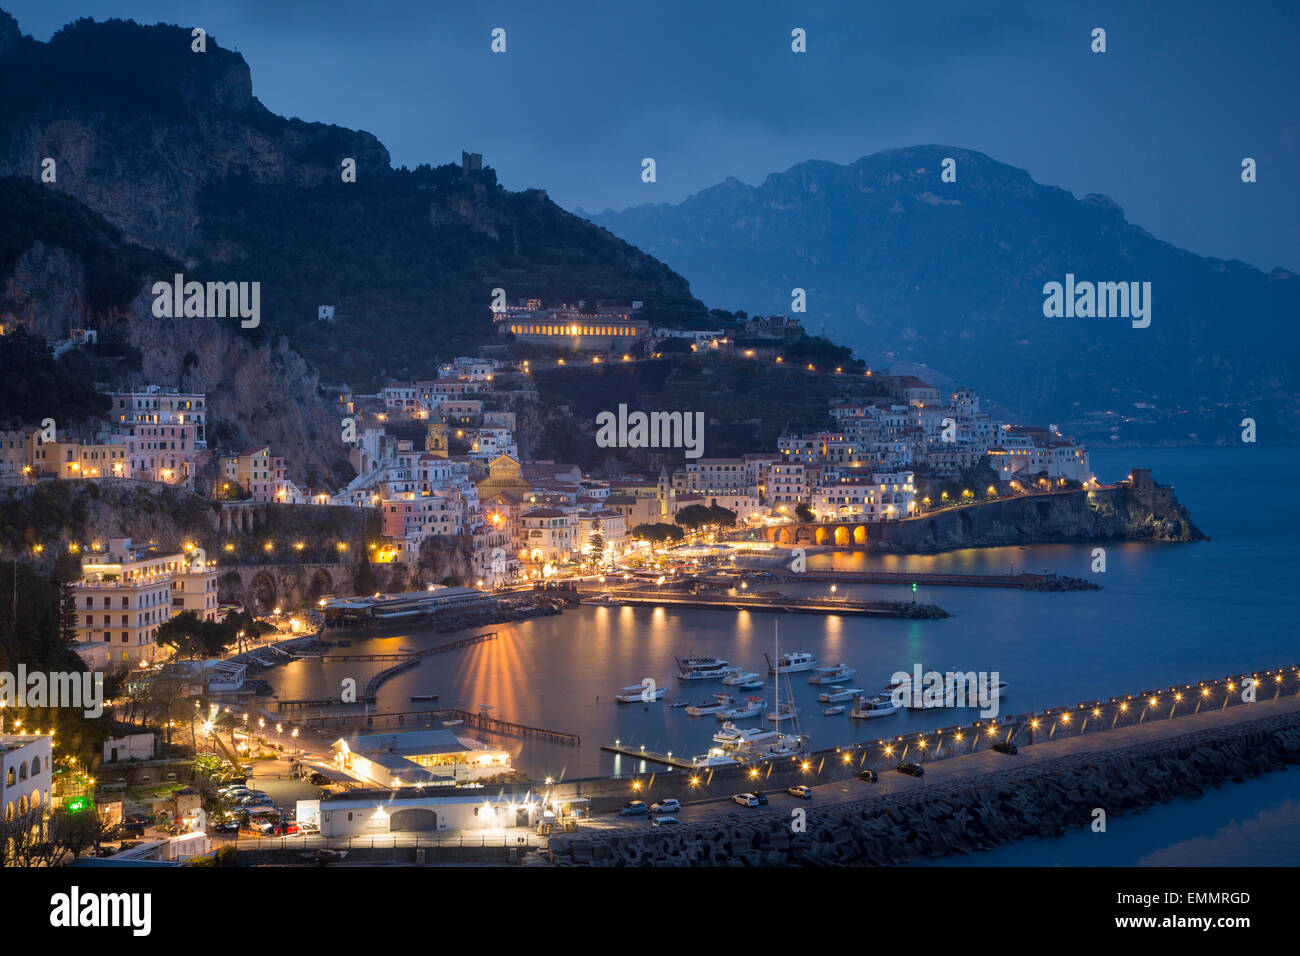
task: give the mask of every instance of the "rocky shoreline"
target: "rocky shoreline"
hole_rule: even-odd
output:
[[[1123,815],[1300,762],[1300,714],[1290,713],[1229,727],[1210,729],[1103,754],[1082,754],[887,795],[808,811],[806,833],[791,833],[790,815],[770,813],[746,821],[687,825],[668,832],[617,830],[551,839],[543,857],[557,865],[628,866],[849,866],[894,865],[993,848],[1028,837],[1058,834],[1093,823],[1098,808],[1108,816]]]

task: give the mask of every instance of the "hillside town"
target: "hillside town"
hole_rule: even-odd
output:
[[[784,361],[782,346],[803,335],[797,321],[781,316],[748,320],[737,331],[654,328],[637,316],[639,305],[543,308],[536,299],[499,312],[499,331],[522,340],[563,339],[567,359],[455,357],[428,381],[391,381],[374,394],[357,394],[345,385],[330,390],[355,478],[339,489],[301,488],[289,478],[291,462],[269,444],[227,449],[208,446],[206,396],[160,385],[110,392],[111,411],[93,436],[68,436],[37,422],[0,433],[0,481],[10,485],[75,479],[151,481],[209,493],[218,502],[364,508],[378,515],[381,537],[370,544],[370,561],[417,564],[427,540],[467,551],[473,579],[457,582],[486,592],[615,568],[676,526],[743,539],[773,525],[827,522],[891,522],[991,498],[1095,485],[1086,448],[1051,427],[1033,427],[1000,420],[983,409],[977,390],[963,386],[946,392],[914,376],[860,372],[871,394],[830,403],[824,430],[780,434],[776,446],[731,457],[663,458],[657,468],[594,475],[574,462],[524,459],[519,452],[519,410],[539,401],[532,374],[541,367],[635,361],[623,344],[635,340],[651,361],[672,341],[708,358]],[[129,537],[81,544],[82,578],[75,586],[78,646],[91,667],[127,667],[156,660],[158,627],[186,610],[210,622],[231,608],[217,604],[219,557],[133,545]]]

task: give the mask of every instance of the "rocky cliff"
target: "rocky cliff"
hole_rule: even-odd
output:
[[[284,338],[261,328],[243,331],[235,321],[200,318],[155,318],[150,288],[155,277],[169,280],[179,264],[165,255],[128,244],[114,227],[79,203],[33,182],[0,178],[0,230],[9,240],[0,256],[0,323],[16,323],[49,340],[65,339],[72,328],[97,328],[102,342],[113,339],[133,357],[106,370],[102,387],[131,387],[158,384],[207,394],[209,447],[235,451],[256,443],[268,443],[288,460],[291,478],[311,489],[333,488],[349,476],[338,420],[317,393],[318,375]]]
[[[542,190],[507,191],[490,168],[463,171],[460,165],[391,169],[386,149],[369,133],[276,116],[253,96],[249,64],[209,35],[204,53],[192,52],[189,27],[81,20],[58,31],[46,44],[21,35],[13,19],[0,12],[0,88],[19,92],[0,101],[0,173],[38,181],[44,158],[55,160],[58,178],[47,187],[75,196],[120,228],[128,239],[166,252],[213,279],[262,282],[263,313],[329,381],[366,385],[388,378],[433,378],[440,362],[495,338],[490,307],[496,287],[510,298],[538,297],[550,304],[583,300],[641,301],[650,321],[704,322],[707,314],[682,278],[648,255],[555,205]],[[336,322],[317,322],[320,304],[336,306]],[[355,160],[355,180],[344,181],[342,163]]]
[[[866,525],[871,550],[891,552],[933,552],[958,548],[1110,540],[1204,541],[1205,537],[1169,489],[1159,489],[1149,494],[1122,487],[1005,499],[958,508],[921,518]]]

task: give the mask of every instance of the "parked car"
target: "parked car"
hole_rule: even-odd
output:
[[[924,773],[924,768],[919,764],[908,762],[898,764],[897,772],[914,777],[921,777]]]
[[[811,788],[805,785],[796,785],[787,789],[787,794],[804,799],[810,799],[812,796]]]
[[[644,815],[648,813],[648,805],[643,801],[630,801],[619,810],[619,816],[625,816]]]
[[[649,813],[653,814],[674,813],[681,810],[681,805],[678,799],[670,798],[649,805]]]
[[[215,831],[221,833],[237,833],[240,827],[238,822],[234,821],[229,821],[224,823],[218,824],[214,827]]]
[[[759,802],[756,796],[751,793],[743,793],[735,795],[731,798],[733,802],[746,807],[755,807],[759,806]]]
[[[651,818],[651,825],[657,827],[677,825],[679,822],[674,816],[666,815],[656,816]]]
[[[753,795],[758,802],[759,805],[768,805],[769,800],[766,794],[761,791],[754,791]]]
[[[860,781],[871,782],[878,782],[878,775],[873,769],[864,769],[858,774],[858,778]]]
[[[1009,742],[1002,741],[992,745],[991,749],[1000,753],[1011,755],[1018,754],[1018,746]]]

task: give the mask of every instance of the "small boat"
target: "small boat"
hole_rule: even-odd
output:
[[[835,716],[844,713],[845,709],[845,705],[837,705],[835,706],[827,707],[823,709],[822,714],[824,716]]]
[[[850,711],[850,717],[857,719],[871,719],[889,716],[904,708],[895,704],[891,697],[887,695],[877,695],[870,698],[856,698],[853,707]]]
[[[767,719],[778,723],[783,720],[795,720],[800,709],[790,701],[783,701],[778,706],[777,710],[766,715]]]
[[[641,684],[635,684],[622,688],[615,698],[619,703],[646,703],[660,700],[666,692],[666,688],[656,684],[651,688]]]
[[[739,687],[742,690],[756,690],[764,688],[765,686],[764,682],[760,679],[756,679],[752,681],[740,684]]]
[[[752,697],[745,697],[745,702],[736,707],[716,712],[719,720],[735,720],[755,716],[763,712],[766,708],[766,702],[760,697]]]
[[[686,713],[693,716],[699,716],[715,714],[732,707],[735,702],[733,697],[729,694],[721,693],[713,695],[710,701],[702,704],[691,704],[686,709]]]
[[[722,684],[730,686],[741,685],[752,682],[759,678],[759,674],[752,672],[737,672],[723,679]]]
[[[670,707],[674,709],[684,708],[690,706],[690,701],[679,701],[671,704]]]
[[[439,695],[435,694],[427,694],[423,695],[411,695],[410,698],[411,702],[435,701],[439,699]]]
[[[463,719],[453,719],[441,721],[443,727],[447,727],[459,725],[463,724]]]
[[[863,693],[862,688],[845,688],[836,686],[818,695],[818,701],[824,703],[833,703],[852,700]]]
[[[692,656],[685,658],[675,658],[679,671],[680,678],[684,680],[716,680],[727,677],[741,669],[730,665],[727,661],[711,657],[698,657]]]
[[[770,656],[765,654],[769,665],[768,674],[784,674],[811,670],[816,667],[818,661],[814,655],[807,652],[798,651],[796,652],[788,652],[779,656],[775,664]]]
[[[832,666],[817,668],[809,679],[809,684],[818,685],[835,684],[851,678],[856,674],[856,670],[842,662]]]

